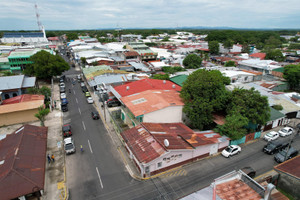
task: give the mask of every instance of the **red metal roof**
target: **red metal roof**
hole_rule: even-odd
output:
[[[124,55],[127,57],[136,57],[140,55],[135,51],[127,51],[129,52],[124,52]]]
[[[274,169],[282,172],[289,175],[298,178],[296,179],[300,179],[300,155],[299,155],[295,157],[274,167]]]
[[[152,135],[141,125],[139,125],[135,127],[125,131],[121,133],[121,135],[129,148],[130,148],[132,152],[140,163],[147,163],[159,157],[166,152],[166,151],[162,145],[156,141]]]
[[[59,41],[59,38],[57,37],[48,37],[47,39],[50,41]]]
[[[135,82],[126,83],[126,84],[114,87],[114,89],[118,92],[121,97],[123,97],[137,93],[148,90],[173,90],[180,91],[181,89],[181,87],[177,85],[172,82],[167,80],[147,79],[141,79],[143,80],[133,81]]]
[[[250,57],[256,58],[260,58],[260,60],[261,60],[265,59],[266,55],[266,53],[253,53],[255,54],[251,54]]]
[[[8,104],[12,104],[17,103],[33,101],[40,100],[44,100],[44,95],[28,94],[25,94],[21,95],[14,97],[4,100],[3,99],[2,105]]]
[[[44,189],[45,164],[46,162],[47,138],[47,127],[41,127],[29,125],[24,125],[14,132],[14,133],[6,135],[6,138],[0,140],[0,162],[3,162],[0,165],[0,192],[1,190],[0,199],[12,199]]]

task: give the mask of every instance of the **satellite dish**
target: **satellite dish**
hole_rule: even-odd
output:
[[[168,139],[164,139],[164,144],[167,148],[169,146],[169,142]]]

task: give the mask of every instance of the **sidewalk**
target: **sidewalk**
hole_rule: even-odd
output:
[[[60,99],[59,95],[60,95],[58,86],[55,82],[53,92],[53,99],[56,100],[56,107],[47,115],[46,119],[45,124],[48,128],[47,152],[50,156],[53,154],[55,158],[55,162],[47,163],[46,162],[45,183],[44,194],[42,197],[43,200],[51,200],[55,199],[58,200],[62,200],[67,198],[67,194],[65,174],[65,155],[63,150],[62,135],[61,131],[62,123],[62,113],[59,107],[60,103]]]

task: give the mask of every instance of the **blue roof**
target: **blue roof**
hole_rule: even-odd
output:
[[[44,34],[41,32],[5,32],[3,36],[3,38],[12,38],[27,37],[44,37]]]

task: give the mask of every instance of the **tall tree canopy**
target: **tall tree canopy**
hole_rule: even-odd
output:
[[[284,67],[283,78],[285,78],[288,82],[290,86],[291,89],[295,90],[300,91],[300,64],[298,65],[288,65]]]
[[[43,50],[38,52],[29,58],[29,60],[33,62],[33,64],[28,64],[23,72],[24,74],[32,76],[36,76],[37,78],[46,79],[50,78],[53,76],[57,76],[62,74],[62,73],[70,68],[67,62],[62,58],[58,55],[53,55],[46,51]]]
[[[189,54],[189,56],[188,54],[184,60],[183,61],[183,65],[186,67],[184,68],[191,69],[195,69],[201,67],[202,60],[200,56],[198,56],[195,54]]]
[[[272,50],[268,50],[266,53],[266,59],[269,59],[274,60],[278,62],[281,62],[285,60],[285,58],[282,53],[279,49],[270,49]]]
[[[219,42],[217,41],[209,41],[208,43],[209,49],[211,54],[219,54]]]
[[[228,114],[239,113],[244,117],[246,117],[250,123],[263,125],[269,120],[270,116],[270,110],[267,97],[265,96],[261,96],[261,95],[258,91],[253,88],[249,89],[251,90],[236,88],[232,91],[229,105],[227,107],[227,112]]]
[[[230,79],[228,77],[224,77],[220,71],[214,70],[210,71],[199,69],[191,74],[187,79],[184,84],[182,88],[180,96],[183,100],[185,104],[183,110],[186,114],[191,122],[192,126],[201,130],[206,126],[210,125],[212,122],[212,113],[218,111],[223,110],[225,105],[227,104],[228,97],[228,93],[225,88],[225,85],[230,83]]]

